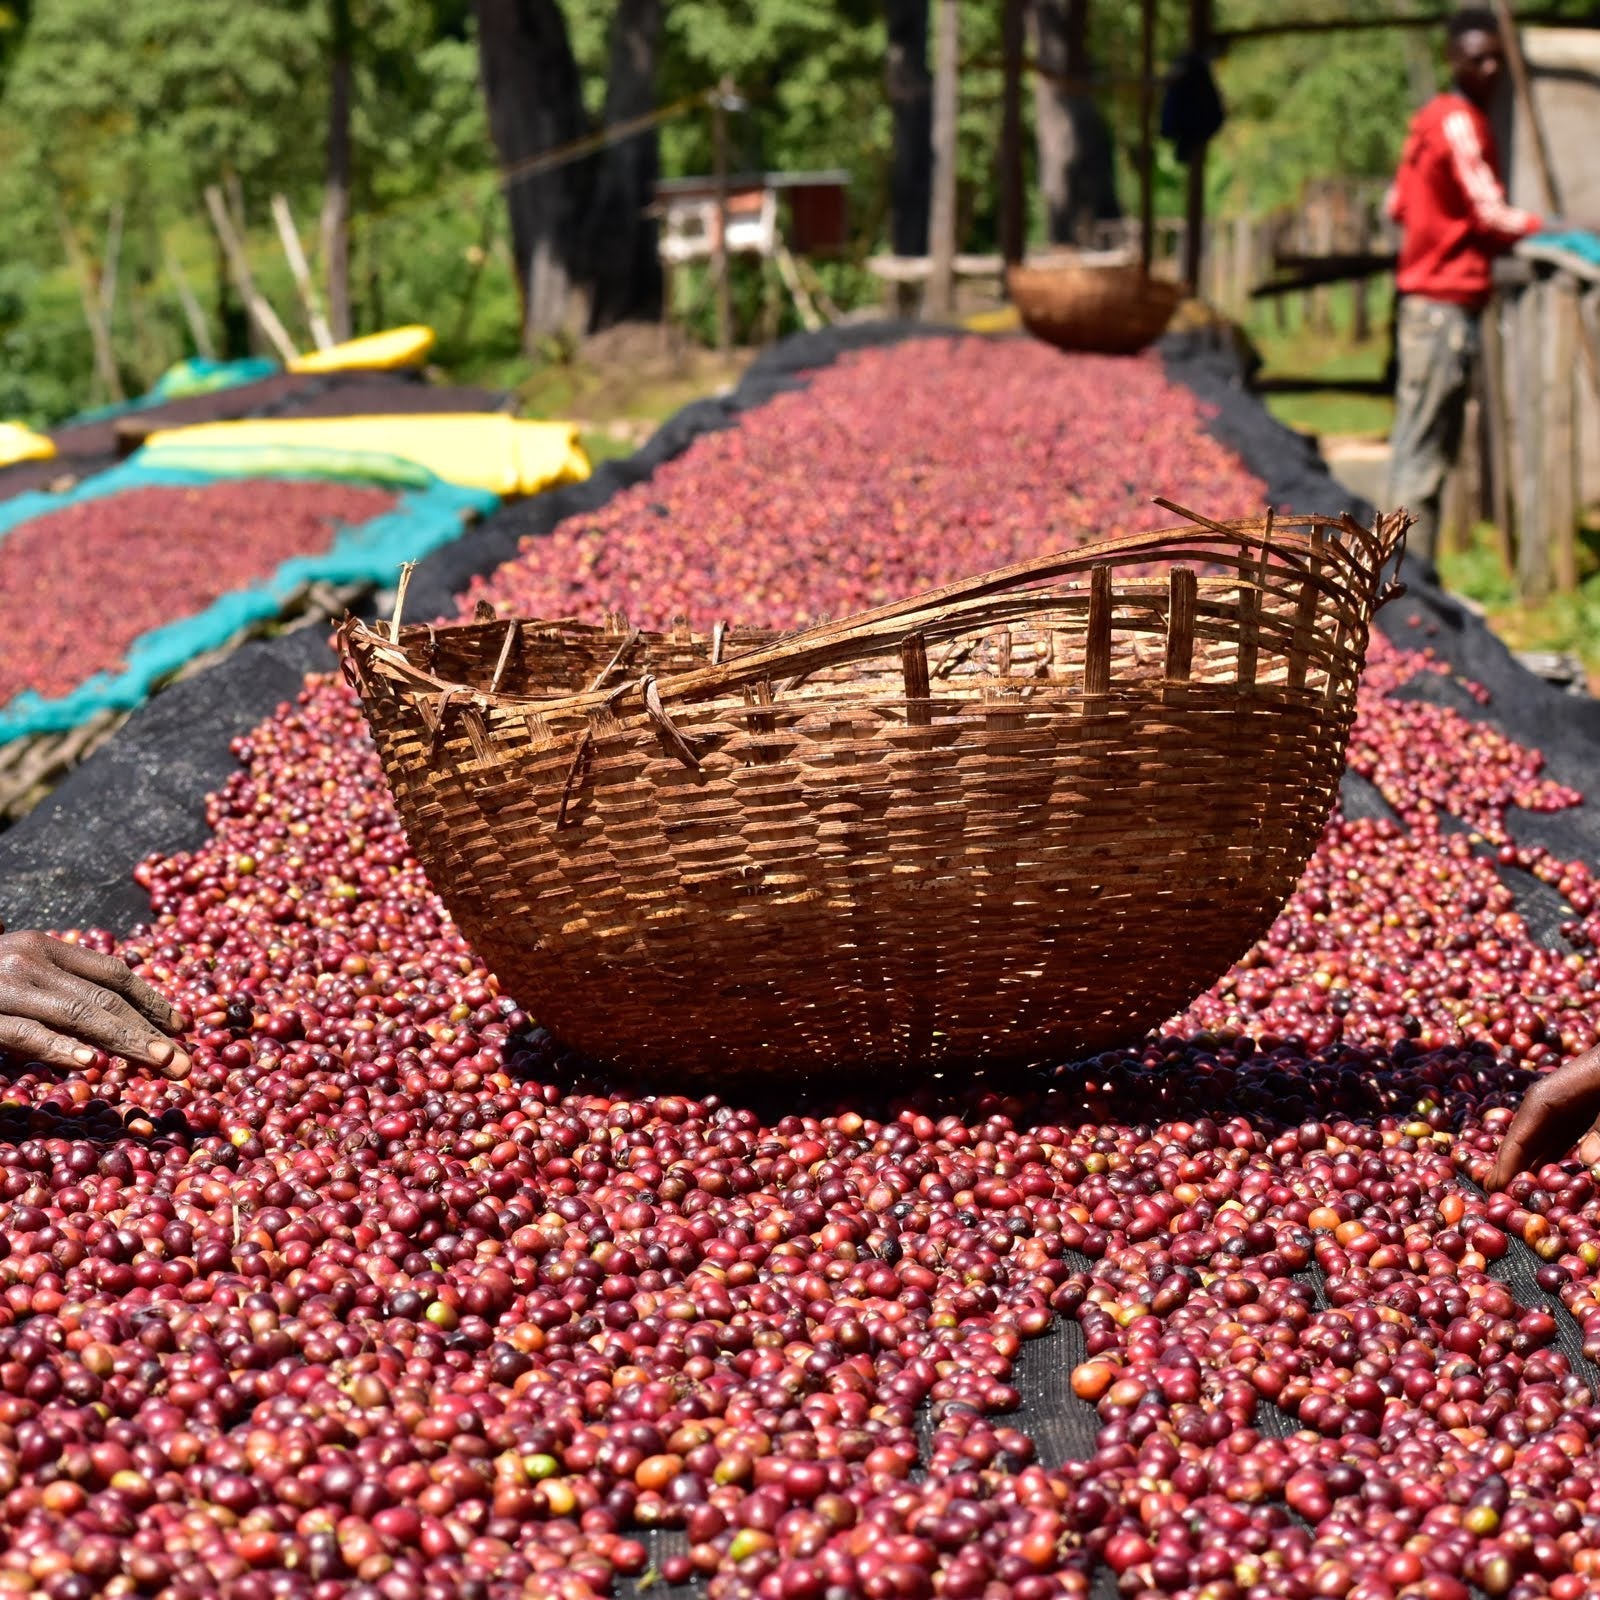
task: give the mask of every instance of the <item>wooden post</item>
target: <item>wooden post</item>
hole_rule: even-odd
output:
[[[287,199],[282,193],[274,193],[271,202],[272,211],[282,244],[313,339],[319,349],[331,349],[335,342],[321,308]]]
[[[1140,140],[1138,156],[1140,215],[1140,259],[1142,269],[1147,276],[1152,266],[1154,242],[1154,204],[1153,181],[1154,147],[1154,76],[1156,0],[1142,0],[1141,24]]]
[[[1439,533],[1439,553],[1459,554],[1470,548],[1476,488],[1480,470],[1477,445],[1479,408],[1476,396],[1469,396],[1464,407],[1461,447],[1457,462],[1447,476],[1442,503]]]
[[[1353,342],[1365,345],[1372,338],[1370,289],[1371,281],[1368,277],[1357,278],[1352,287],[1353,306],[1351,331]],[[1356,227],[1354,243],[1357,254],[1364,254],[1371,249],[1374,230],[1374,208],[1370,199],[1364,196],[1357,205]]]
[[[1234,219],[1233,276],[1230,288],[1229,311],[1236,317],[1241,318],[1248,312],[1250,291],[1256,278],[1256,250],[1257,230],[1252,219],[1247,215],[1242,214]]]
[[[1517,330],[1512,367],[1518,383],[1514,403],[1517,419],[1519,495],[1519,523],[1517,585],[1522,598],[1538,601],[1548,597],[1552,570],[1543,478],[1545,458],[1542,442],[1544,367],[1547,354],[1544,332],[1545,285],[1536,281],[1522,291],[1516,310]]]
[[[1503,326],[1504,302],[1497,291],[1481,317],[1482,343],[1481,385],[1483,398],[1484,442],[1483,455],[1487,513],[1495,529],[1498,549],[1507,574],[1514,570],[1514,527],[1512,511]]]
[[[1577,589],[1577,437],[1572,353],[1579,339],[1578,284],[1568,273],[1557,273],[1547,286],[1548,310],[1546,321],[1546,373],[1543,422],[1545,515],[1550,545],[1552,575],[1558,593],[1569,594]]]
[[[954,266],[957,226],[957,141],[959,93],[959,0],[937,0],[937,27],[932,132],[933,186],[930,216],[930,273],[925,302],[930,315],[947,318],[954,308]]]
[[[205,190],[205,200],[215,229],[225,252],[231,274],[247,310],[261,331],[286,363],[293,360],[298,352],[270,304],[256,287],[242,238],[236,229],[220,188],[211,184]]]
[[[1192,293],[1198,293],[1202,258],[1202,232],[1205,214],[1205,185],[1206,147],[1202,145],[1194,154],[1188,169],[1184,271],[1183,276]],[[1213,29],[1213,0],[1190,0],[1190,50],[1202,57],[1208,57],[1211,49]]]
[[[1334,209],[1332,196],[1326,185],[1316,184],[1310,191],[1305,203],[1306,224],[1310,246],[1309,253],[1315,256],[1327,256],[1334,250]],[[1332,333],[1332,308],[1330,287],[1321,285],[1310,290],[1308,298],[1308,321],[1315,332],[1325,336]]]
[[[1264,263],[1269,263],[1275,271],[1279,247],[1286,230],[1282,217],[1278,216],[1268,220],[1264,226],[1266,235],[1261,255]],[[1289,296],[1285,294],[1272,296],[1276,328],[1281,333],[1287,333],[1289,326]]]
[[[89,328],[99,380],[113,402],[121,402],[125,396],[116,362],[109,324],[91,266],[84,254],[63,202],[57,194],[56,201],[58,227],[66,254],[78,283],[85,318]]]
[[[725,356],[731,351],[733,341],[730,264],[727,242],[728,226],[728,179],[727,101],[732,96],[728,82],[725,78],[716,92],[713,102],[713,163],[717,209],[717,230],[713,251],[713,271],[715,279],[718,349]]]
[[[1003,92],[1000,148],[1001,192],[1000,244],[1002,256],[1007,265],[1021,264],[1024,256],[1026,225],[1022,139],[1021,87],[1023,59],[1024,12],[1025,0],[1003,0],[1002,34],[1003,54]]]
[[[170,245],[164,239],[161,246],[164,270],[172,283],[185,316],[198,355],[206,359],[215,359],[216,352],[205,316]]]

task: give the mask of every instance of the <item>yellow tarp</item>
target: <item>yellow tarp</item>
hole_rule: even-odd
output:
[[[145,442],[145,460],[158,465],[163,452],[203,448],[304,450],[390,456],[417,463],[444,481],[513,498],[588,478],[592,470],[575,423],[519,420],[499,413],[317,418],[258,419],[216,422],[154,432]]]
[[[295,373],[323,373],[348,370],[398,369],[420,364],[434,345],[437,336],[432,328],[424,325],[409,325],[352,340],[325,350],[318,350],[301,355],[288,362],[288,371]]]
[[[52,440],[20,424],[0,422],[0,468],[28,461],[48,459],[56,455],[56,448]]]
[[[998,309],[971,315],[964,320],[963,325],[967,331],[978,333],[1005,333],[1019,331],[1021,327],[1020,317],[1015,307],[1009,305]]]

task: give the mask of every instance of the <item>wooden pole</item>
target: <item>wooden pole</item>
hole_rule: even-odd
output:
[[[725,355],[732,350],[732,321],[730,265],[727,244],[729,212],[728,207],[728,180],[727,101],[731,92],[725,79],[713,99],[713,161],[717,209],[717,228],[713,252],[713,269],[715,280],[718,349]]]
[[[925,305],[932,316],[950,316],[954,305],[954,266],[957,226],[957,145],[959,90],[959,0],[937,0],[936,54],[932,122],[933,189],[930,213],[930,274]]]
[[[1553,163],[1543,124],[1533,97],[1531,80],[1516,23],[1507,0],[1494,0],[1494,7],[1515,95],[1533,144],[1542,197],[1541,206],[1547,217],[1560,212],[1559,196]]]
[[[1531,79],[1518,30],[1507,0],[1493,0],[1515,95],[1534,148],[1542,198],[1542,211],[1547,219],[1560,215],[1562,198],[1546,131],[1534,97]],[[1595,394],[1600,397],[1600,344],[1591,325],[1581,315],[1572,320],[1556,310],[1563,298],[1559,293],[1553,297],[1552,318],[1568,336],[1575,335],[1584,360],[1589,382]],[[1572,536],[1569,529],[1558,549],[1558,561],[1565,561],[1565,545]],[[1559,416],[1546,422],[1572,432],[1570,417],[1563,424]],[[1553,485],[1550,491],[1561,505],[1563,491]],[[1553,370],[1548,374],[1552,384],[1559,380],[1560,372]],[[1551,351],[1552,359],[1561,359],[1557,351]]]
[[[170,246],[163,239],[162,250],[164,270],[172,282],[193,338],[197,354],[206,359],[215,359],[216,353],[209,327],[199,303]]]
[[[1485,465],[1492,519],[1495,526],[1499,553],[1507,574],[1515,570],[1515,527],[1512,504],[1510,447],[1507,412],[1507,383],[1503,329],[1504,301],[1497,291],[1481,317],[1483,361],[1481,366],[1486,440]]]
[[[1199,292],[1205,213],[1205,186],[1206,146],[1202,146],[1194,152],[1188,168],[1184,278],[1192,294]],[[1213,0],[1190,0],[1190,50],[1202,58],[1209,57],[1213,41]]]
[[[58,227],[67,258],[78,281],[84,314],[90,331],[97,374],[112,402],[121,402],[125,396],[117,366],[109,327],[91,265],[84,254],[63,202],[57,194],[56,199]]]
[[[1570,354],[1579,337],[1578,283],[1567,273],[1557,273],[1544,290],[1549,302],[1546,325],[1547,351],[1543,426],[1545,501],[1551,556],[1551,573],[1558,593],[1569,594],[1577,590],[1577,440],[1574,374]]]
[[[1001,253],[1007,265],[1021,264],[1024,256],[1026,227],[1022,137],[1022,71],[1025,0],[1005,0],[1002,20],[1004,68],[1000,156],[1001,178]]]
[[[1370,293],[1370,279],[1360,278],[1352,286],[1352,338],[1356,344],[1366,344],[1372,337]],[[1355,250],[1363,255],[1371,250],[1376,221],[1372,201],[1363,195],[1357,203]]]
[[[231,274],[247,310],[263,334],[286,363],[294,359],[298,352],[272,307],[256,286],[242,238],[236,228],[221,189],[215,185],[208,185],[204,192],[205,201],[218,237],[223,247]]]
[[[1518,525],[1518,550],[1517,587],[1523,599],[1541,601],[1550,593],[1552,566],[1548,537],[1543,441],[1545,365],[1548,352],[1544,334],[1545,286],[1537,280],[1522,291],[1515,310],[1516,336],[1508,366],[1515,375],[1517,390],[1512,403],[1517,417]]]
[[[1140,138],[1138,157],[1138,170],[1140,213],[1140,260],[1142,269],[1147,276],[1152,266],[1154,243],[1154,200],[1153,177],[1154,153],[1154,67],[1157,0],[1141,0],[1141,49]]]
[[[319,349],[331,349],[335,342],[327,321],[323,315],[308,265],[287,199],[282,193],[273,193],[271,207],[280,238],[313,339]]]

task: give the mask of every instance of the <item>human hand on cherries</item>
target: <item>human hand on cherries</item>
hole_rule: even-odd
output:
[[[1502,1142],[1488,1185],[1493,1190],[1503,1189],[1520,1172],[1556,1160],[1575,1148],[1578,1158],[1591,1166],[1600,1161],[1600,1046],[1574,1058],[1555,1071],[1539,1078],[1524,1098]]]
[[[33,931],[6,933],[0,925],[0,1050],[57,1067],[91,1066],[99,1051],[120,1056],[133,1064],[154,1067],[173,1080],[187,1077],[191,1068],[187,1054],[168,1036],[183,1025],[184,1015],[116,958]]]

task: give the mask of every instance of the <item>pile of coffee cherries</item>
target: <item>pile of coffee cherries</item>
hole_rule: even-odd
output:
[[[133,962],[189,1012],[193,1074],[175,1085],[106,1060],[70,1079],[19,1069],[0,1114],[0,1589],[64,1600],[137,1593],[175,1600],[571,1600],[693,1579],[711,1600],[1038,1600],[1100,1592],[1206,1600],[1582,1597],[1600,1585],[1600,1414],[1587,1362],[1600,1353],[1600,1192],[1581,1168],[1546,1167],[1492,1198],[1476,1186],[1531,1075],[1597,1038],[1595,882],[1585,866],[1515,842],[1506,812],[1572,805],[1529,749],[1446,706],[1394,698],[1414,676],[1442,673],[1421,630],[1405,649],[1375,640],[1350,756],[1399,820],[1335,820],[1271,933],[1184,1016],[1140,1046],[1028,1075],[892,1091],[820,1085],[777,1102],[585,1080],[471,956],[411,859],[351,694],[321,679],[234,746],[241,769],[210,802],[204,846],[139,866],[152,917],[132,938],[74,935]],[[1048,498],[1045,483],[1107,486],[1142,437],[1163,450],[1160,487],[1221,515],[1259,505],[1261,491],[1203,435],[1197,407],[1147,363],[1076,362],[1029,346],[919,343],[846,360],[498,573],[485,591],[502,604],[795,620],[1104,529]],[[1533,874],[1571,910],[1557,948],[1533,937],[1506,882]],[[838,519],[860,517],[835,566],[822,561]]]
[[[970,339],[924,340],[850,355],[743,418],[736,428],[700,436],[688,450],[598,510],[524,543],[522,555],[468,590],[466,610],[483,598],[510,615],[556,617],[611,608],[644,626],[663,624],[682,611],[707,628],[720,617],[778,629],[843,615],[1093,538],[1164,527],[1175,519],[1151,501],[1159,493],[1217,518],[1260,515],[1266,490],[1205,432],[1205,414],[1190,392],[1167,381],[1157,362],[1062,356],[1043,345]]]
[[[251,480],[225,481],[189,487],[149,486],[78,502],[33,517],[0,536],[0,706],[27,688],[47,698],[62,696],[96,673],[120,668],[127,648],[145,632],[203,611],[222,595],[264,583],[285,560],[326,551],[341,527],[365,522],[393,508],[395,496],[390,492],[331,483]]]

